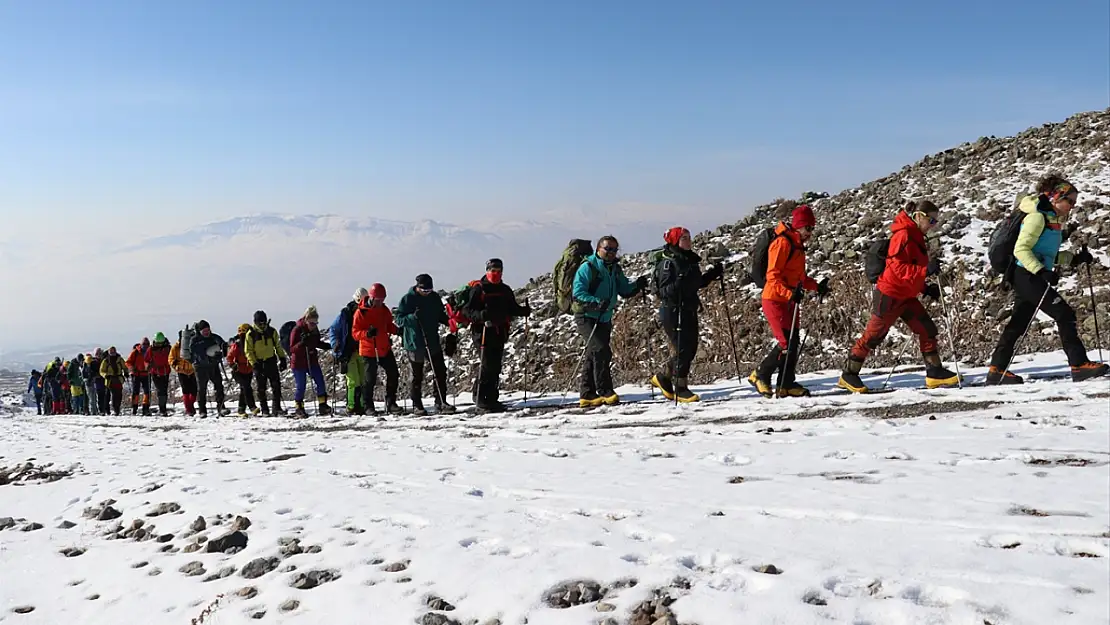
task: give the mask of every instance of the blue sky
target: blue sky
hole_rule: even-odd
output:
[[[468,217],[631,202],[684,207],[709,215],[734,216],[754,203],[816,187],[835,191],[887,173],[926,154],[987,134],[1002,135],[1110,104],[1109,10],[1106,0],[1064,0],[1055,3],[959,1],[907,2],[573,1],[558,2],[429,0],[420,2],[238,0],[234,2],[6,2],[0,10],[0,210],[25,216],[10,224],[17,230],[45,214],[66,216],[64,227],[91,229],[106,213],[118,218],[115,231],[169,229],[255,211],[328,212],[467,221]]]

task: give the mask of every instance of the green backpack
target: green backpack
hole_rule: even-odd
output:
[[[572,239],[568,244],[559,260],[556,264],[552,273],[556,304],[561,314],[571,314],[573,301],[573,285],[575,276],[579,267],[593,252],[591,240]]]

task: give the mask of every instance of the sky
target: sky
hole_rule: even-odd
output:
[[[889,173],[932,153],[984,135],[1011,135],[1027,127],[1110,105],[1110,4],[1103,0],[1060,0],[1049,7],[1028,0],[903,2],[873,1],[578,1],[549,2],[428,0],[419,2],[240,0],[229,2],[68,1],[0,3],[0,250],[87,249],[96,241],[138,241],[241,215],[268,212],[492,223],[573,209],[604,215],[632,205],[704,228],[735,219],[756,204],[814,189],[834,192]],[[28,269],[13,261],[0,265],[0,288]],[[42,253],[40,263],[73,262],[54,253]],[[0,327],[0,345],[14,332]],[[153,281],[140,267],[136,282]]]

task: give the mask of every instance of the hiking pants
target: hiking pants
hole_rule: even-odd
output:
[[[281,385],[278,358],[274,356],[267,359],[258,361],[255,366],[254,373],[257,385],[258,401],[263,414],[270,414],[267,404],[267,386],[269,386],[273,396],[272,404],[274,415],[279,414],[281,409]]]
[[[688,378],[691,365],[697,354],[699,341],[699,327],[697,310],[693,308],[687,308],[664,306],[659,309],[660,322],[666,334],[672,350],[672,356],[669,362],[668,374],[675,378]]]
[[[147,375],[132,375],[132,406],[135,407],[139,405],[140,397],[141,394],[142,406],[149,406],[150,400],[150,377]]]
[[[199,411],[203,414],[206,410],[208,383],[211,382],[215,392],[215,398],[218,410],[224,409],[224,402],[225,398],[223,381],[218,366],[195,366],[196,377],[197,381],[197,402]]]
[[[345,375],[346,385],[346,403],[349,415],[351,414],[362,411],[363,405],[361,400],[364,372],[365,367],[363,358],[357,352],[350,355],[347,364],[347,371]]]
[[[363,383],[362,396],[364,409],[369,410],[373,404],[374,388],[376,384],[379,365],[384,371],[386,376],[385,395],[386,402],[396,402],[396,398],[399,384],[399,368],[394,354],[391,350],[387,355],[377,357],[371,356],[363,356]]]
[[[872,306],[872,315],[866,326],[863,334],[855,343],[850,354],[850,358],[859,362],[864,362],[871,352],[883,342],[889,330],[898,319],[902,319],[919,338],[921,354],[936,354],[938,349],[937,340],[938,331],[934,322],[917,297],[902,299],[893,298],[883,294],[876,287],[873,291]]]
[[[197,379],[195,374],[185,374],[179,373],[178,378],[184,406],[186,414],[194,414],[197,391]]]
[[[499,395],[499,383],[503,362],[506,337],[498,329],[479,327],[473,330],[471,336],[480,353],[479,371],[472,389],[475,405],[484,406],[498,401]],[[483,329],[485,337],[483,343]]]
[[[321,367],[317,364],[311,364],[308,370],[293,369],[293,373],[295,382],[295,400],[298,404],[303,402],[309,375],[312,377],[314,384],[317,398],[327,398],[327,393],[326,384]]]
[[[581,314],[575,315],[575,321],[578,332],[587,343],[585,349],[580,372],[580,394],[595,393],[605,396],[613,393],[613,383],[611,373],[612,350],[610,344],[612,325]]]
[[[73,414],[84,414],[85,401],[86,397],[83,387],[77,386],[71,386],[72,391],[71,400]]]
[[[165,415],[167,411],[169,380],[169,375],[161,375],[153,374],[151,378],[156,391],[159,409],[161,414]]]
[[[446,366],[443,353],[437,350],[430,353],[426,350],[421,352],[407,352],[411,368],[411,376],[410,397],[415,405],[422,405],[423,392],[422,390],[425,365],[430,358],[433,377],[433,387],[434,401],[436,406],[446,405],[447,389],[447,377]]]
[[[35,392],[34,395],[35,400],[37,409],[37,414],[42,415],[42,408],[43,394],[40,392]]]
[[[800,325],[800,318],[795,318],[796,304],[790,301],[785,302],[769,299],[762,299],[762,309],[776,343],[768,350],[757,367],[757,377],[765,381],[775,382],[773,376],[781,370],[784,384],[789,385],[795,382],[797,361],[799,356],[801,338]]]
[[[111,409],[114,416],[119,416],[122,403],[123,391],[123,382],[122,378],[117,377],[106,381],[107,391],[110,398]]]
[[[109,392],[104,378],[100,377],[95,377],[93,381],[97,405],[97,412],[101,415],[108,415],[110,411]]]
[[[253,377],[252,373],[243,373],[236,371],[233,375],[239,387],[238,406],[239,413],[244,413],[247,409],[254,410],[256,409],[254,394],[252,386]]]
[[[1056,290],[1050,287],[1042,279],[1018,266],[1014,274],[1013,285],[1015,301],[1013,311],[1004,329],[991,358],[991,365],[1001,370],[1009,365],[1012,359],[1017,342],[1025,332],[1036,311],[1038,303],[1044,298],[1039,309],[1056,321],[1063,348],[1070,366],[1080,366],[1088,361],[1087,351],[1078,334],[1075,312]],[[1047,296],[1044,292],[1048,288]]]

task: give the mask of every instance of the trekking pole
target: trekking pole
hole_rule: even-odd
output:
[[[573,378],[574,374],[580,371],[587,351],[597,328],[598,323],[595,323],[588,337],[578,360],[577,366],[575,368],[568,377],[564,385],[565,389],[560,401],[560,405],[564,405],[566,397],[569,392],[569,386]]]
[[[720,278],[720,287],[722,299],[724,304],[726,319],[726,325],[728,329],[735,371],[738,379],[739,384],[743,385],[743,379],[740,368],[737,352],[729,302],[726,290],[724,274],[722,269],[722,275]]]
[[[1086,263],[1086,271],[1088,279],[1088,283],[1091,302],[1092,312],[1094,319],[1096,338],[1096,343],[1098,347],[1099,355],[1099,361],[1104,363],[1103,358],[1101,340],[1101,336],[1098,323],[1098,312],[1097,303],[1094,292],[1091,272],[1090,263]],[[1082,250],[1086,250],[1085,244]]]
[[[654,366],[654,361],[652,351],[652,342],[651,338],[653,333],[646,334],[646,350],[649,366],[649,376],[653,376],[655,375]],[[658,327],[657,322],[652,314],[651,305],[645,292],[642,299],[649,311],[649,317],[652,318],[653,325],[656,329]],[[655,387],[651,377],[648,378],[648,384],[652,400],[655,400]]]
[[[894,362],[889,373],[880,390],[885,389],[888,387],[890,380],[894,373],[902,357],[907,346],[909,345],[913,338],[912,332],[903,343]]]
[[[524,373],[524,394],[522,404],[522,406],[527,403],[529,382],[528,359],[529,315],[525,317],[524,328],[524,357],[523,361]],[[525,306],[529,306],[528,297],[525,300]]]
[[[476,381],[474,397],[471,397],[476,409],[477,411],[478,397],[481,393],[482,377],[484,366],[484,355],[486,339],[486,335],[488,327],[484,322],[482,327],[482,331],[480,341],[478,374]]]
[[[791,319],[791,324],[785,357],[780,366],[778,375],[776,381],[776,397],[782,398],[781,391],[785,377],[786,369],[789,363],[790,353],[793,343],[793,338],[795,329],[798,325],[798,321],[800,314],[801,302],[794,303],[794,310]]]
[[[1052,288],[1048,283],[1036,307],[1026,328],[1016,342],[1013,350],[1005,368],[1002,371],[998,384],[1002,384],[1013,360],[1017,353],[1017,348],[1021,343],[1025,336],[1028,332],[1036,318],[1043,303],[1048,293]]]
[[[958,387],[962,390],[962,376],[960,372],[958,358],[955,347],[954,340],[954,335],[951,316],[949,314],[943,294],[945,292],[938,282],[938,287],[939,297],[945,317],[948,330],[950,348],[952,352],[957,375]]]
[[[677,314],[676,337],[676,342],[675,349],[676,353],[675,360],[676,364],[681,355],[682,319],[682,303],[680,302],[678,306]],[[673,402],[676,408],[678,405],[678,392],[675,388]]]

